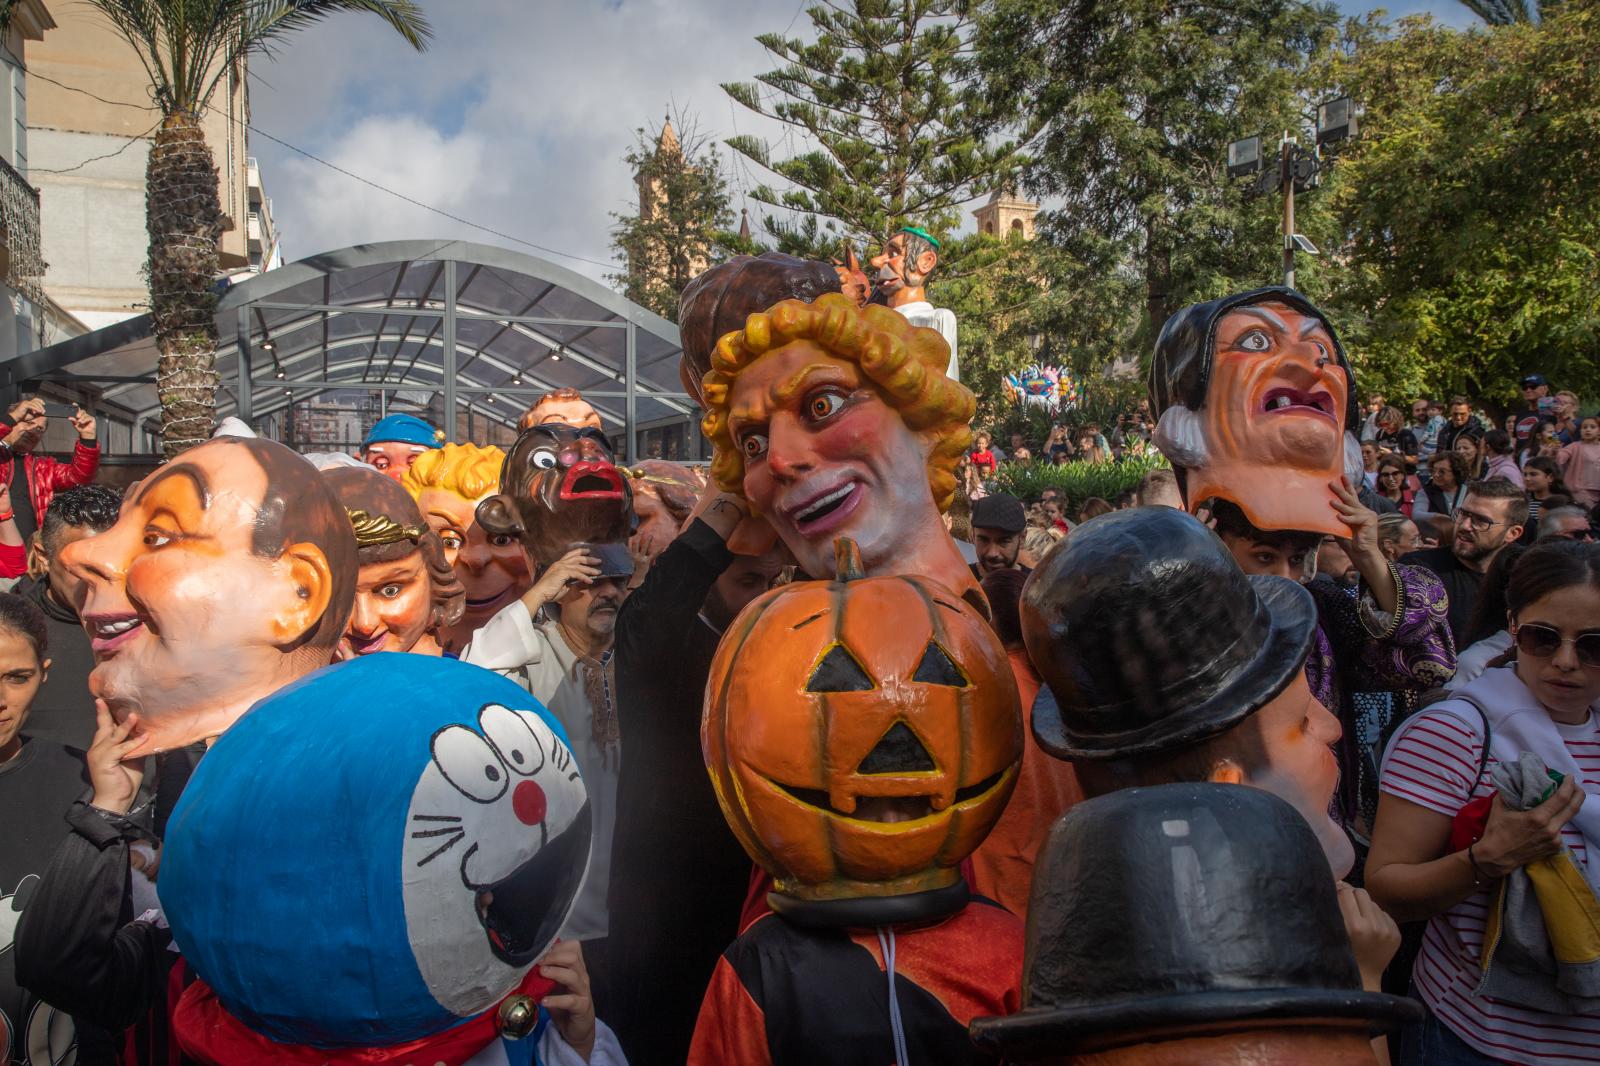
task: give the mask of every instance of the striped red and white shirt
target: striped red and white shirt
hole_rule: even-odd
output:
[[[1414,987],[1431,1011],[1463,1040],[1484,1054],[1521,1066],[1565,1066],[1600,1063],[1600,1014],[1561,1015],[1528,1009],[1473,993],[1481,978],[1480,957],[1492,887],[1488,886],[1429,921],[1413,972]],[[1452,818],[1470,799],[1495,792],[1490,774],[1497,761],[1492,754],[1478,776],[1483,743],[1481,723],[1469,707],[1463,716],[1434,708],[1417,714],[1403,726],[1392,741],[1382,770],[1381,791]],[[1585,725],[1556,727],[1578,767],[1585,791],[1600,794],[1600,724],[1593,713]],[[1588,855],[1583,835],[1571,823],[1562,832],[1580,865],[1587,867]]]

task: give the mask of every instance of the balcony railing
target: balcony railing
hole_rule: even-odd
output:
[[[23,176],[4,160],[0,158],[0,280],[35,302],[42,302],[42,282],[46,267],[42,257],[40,241],[40,202],[38,190],[29,185]]]

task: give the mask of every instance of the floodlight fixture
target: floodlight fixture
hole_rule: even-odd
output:
[[[1308,237],[1298,233],[1294,233],[1291,237],[1294,248],[1303,253],[1313,255],[1320,255],[1320,251]]]
[[[1358,131],[1358,118],[1357,109],[1352,99],[1346,95],[1321,103],[1317,108],[1316,127],[1316,140],[1318,145],[1331,144],[1355,135]]]
[[[1262,152],[1262,138],[1258,135],[1229,143],[1228,149],[1228,176],[1233,177],[1243,177],[1260,171],[1263,165]]]

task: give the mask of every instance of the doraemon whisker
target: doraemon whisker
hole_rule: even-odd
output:
[[[440,815],[425,815],[420,814],[411,816],[414,821],[427,822],[459,822],[463,820],[460,816]]]
[[[419,839],[447,835],[465,832],[461,827],[454,826],[425,830],[414,831],[411,835],[413,839]]]
[[[464,831],[458,830],[454,836],[447,840],[438,848],[422,859],[417,862],[416,866],[421,867],[449,850],[462,841],[466,835]]]

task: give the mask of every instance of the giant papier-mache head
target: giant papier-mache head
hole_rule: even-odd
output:
[[[594,428],[577,428],[561,423],[546,423],[523,430],[508,453],[500,476],[500,492],[485,499],[476,510],[477,523],[492,534],[517,536],[534,564],[547,566],[578,545],[612,543],[626,539],[632,528],[632,488],[615,463],[605,434]]]
[[[960,908],[968,897],[957,866],[980,844],[1004,809],[1015,783],[1023,744],[1016,687],[1004,649],[984,619],[959,597],[918,576],[863,577],[853,543],[840,539],[836,580],[793,583],[765,593],[736,617],[718,648],[708,683],[701,733],[704,758],[725,817],[747,852],[774,877],[773,907],[791,920],[812,925],[870,925],[928,919]]]
[[[944,375],[949,361],[949,348],[937,331],[913,326],[897,312],[875,305],[858,307],[841,294],[826,294],[809,304],[790,299],[748,318],[743,328],[722,336],[713,355],[711,371],[701,380],[706,408],[702,429],[715,446],[712,473],[723,490],[743,496],[744,456],[730,429],[730,404],[742,371],[763,357],[793,345],[803,345],[820,355],[856,364],[888,405],[896,409],[909,428],[923,438],[929,487],[940,511],[946,510],[956,494],[956,469],[971,440],[970,422],[977,404],[971,391]]]
[[[1301,294],[1285,287],[1267,287],[1187,307],[1168,319],[1156,343],[1150,378],[1151,409],[1158,419],[1153,440],[1176,470],[1190,511],[1217,497],[1237,504],[1252,524],[1262,530],[1296,530],[1347,536],[1349,531],[1329,505],[1333,497],[1330,483],[1345,475],[1358,485],[1362,468],[1357,430],[1360,422],[1352,369],[1328,319]]]
[[[441,657],[379,653],[325,669],[261,701],[206,753],[173,813],[163,849],[162,905],[185,959],[202,981],[187,992],[176,1014],[180,1041],[200,1061],[302,1062],[281,1048],[363,1049],[395,1046],[443,1032],[498,1005],[513,990],[529,991],[533,964],[552,945],[576,898],[590,853],[591,807],[561,724],[517,684],[479,668]],[[216,1054],[215,1042],[230,1034],[255,1049],[249,1058]]]

